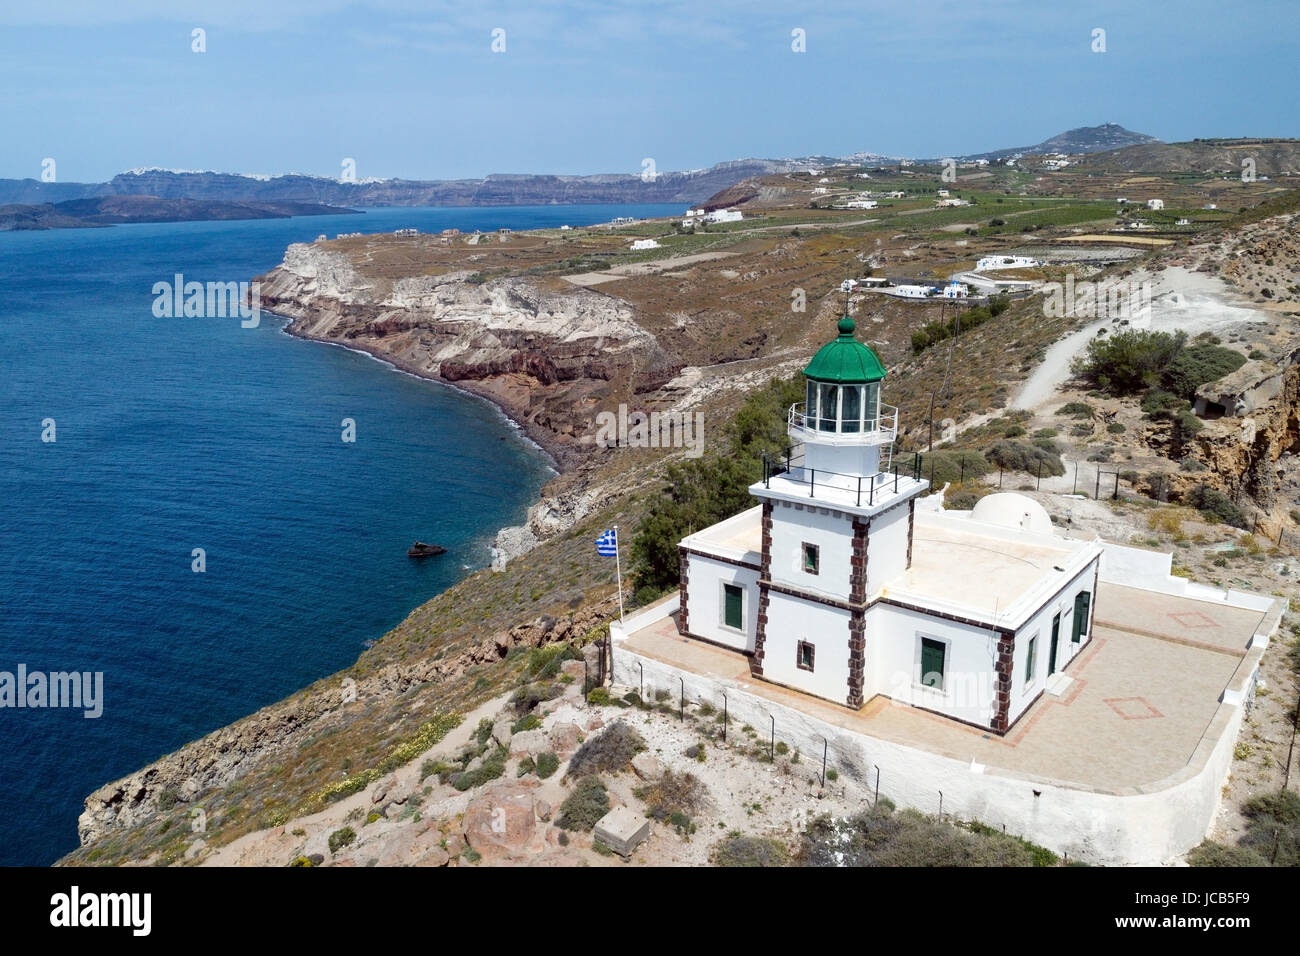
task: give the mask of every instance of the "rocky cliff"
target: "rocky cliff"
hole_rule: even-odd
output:
[[[366,350],[414,373],[456,385],[496,402],[564,467],[576,464],[594,436],[591,408],[612,396],[658,388],[682,368],[638,322],[631,308],[622,301],[583,287],[554,288],[519,276],[478,282],[474,273],[461,270],[438,276],[388,278],[359,273],[352,256],[316,245],[297,244],[289,247],[282,265],[259,279],[262,307],[290,319],[289,333]]]
[[[357,679],[345,701],[339,679],[326,678],[304,691],[204,737],[119,780],[105,785],[88,796],[77,826],[83,847],[125,827],[133,827],[178,804],[190,804],[209,791],[226,785],[247,773],[250,768],[279,754],[293,752],[306,738],[335,731],[363,712],[396,701],[400,695],[427,682],[451,682],[470,668],[502,660],[515,647],[531,648],[581,638],[606,621],[618,609],[616,596],[561,617],[542,617],[498,633],[457,654],[435,658],[423,656],[409,662],[386,664]]]

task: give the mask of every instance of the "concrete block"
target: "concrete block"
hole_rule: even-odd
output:
[[[617,806],[598,821],[593,832],[594,838],[605,844],[625,858],[629,857],[639,844],[649,838],[649,820],[625,806]]]

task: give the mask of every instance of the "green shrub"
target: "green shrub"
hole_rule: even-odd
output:
[[[787,417],[789,406],[804,399],[804,384],[802,376],[791,379],[773,379],[766,388],[751,392],[729,426],[718,453],[669,464],[664,471],[664,487],[649,499],[644,517],[640,520],[631,544],[631,566],[635,589],[650,588],[665,590],[678,584],[680,569],[678,544],[687,534],[748,509],[753,504],[747,488],[763,476],[762,455],[780,459],[788,446]]]
[[[552,776],[558,768],[559,764],[559,758],[554,752],[545,752],[536,756],[536,772],[538,777],[542,779],[546,779]]]
[[[356,833],[351,827],[346,826],[331,833],[328,839],[328,845],[332,854],[353,843],[356,838]]]
[[[1170,392],[1157,388],[1151,388],[1144,393],[1141,403],[1142,410],[1151,420],[1173,420],[1181,409],[1188,407],[1186,401]]]
[[[1195,344],[1184,349],[1172,359],[1161,375],[1161,381],[1165,388],[1184,399],[1191,400],[1200,386],[1217,380],[1237,370],[1247,361],[1246,356],[1232,349],[1212,344]]]
[[[598,772],[617,773],[627,768],[636,754],[645,748],[645,743],[641,736],[631,727],[620,720],[609,725],[581,745],[571,760],[567,774],[574,779]]]
[[[1004,440],[995,443],[984,452],[989,461],[1008,471],[1020,471],[1035,475],[1041,473],[1045,475],[1059,476],[1065,474],[1065,467],[1059,455],[1034,445],[1018,441]]]
[[[1189,865],[1196,867],[1259,867],[1268,865],[1266,860],[1251,850],[1221,844],[1207,839],[1189,851],[1186,858]]]
[[[606,687],[601,686],[593,688],[588,694],[587,699],[588,703],[601,706],[607,706],[611,704],[611,695]]]
[[[590,832],[596,824],[610,809],[607,791],[602,780],[596,776],[590,776],[580,779],[561,805],[556,820],[556,825],[563,829],[586,832]]]
[[[1300,865],[1300,794],[1290,790],[1253,797],[1242,809],[1248,820],[1247,830],[1239,842],[1239,848],[1252,851],[1275,866],[1292,867]],[[1276,840],[1276,856],[1274,859],[1274,844]]]
[[[1204,514],[1235,527],[1244,529],[1246,525],[1245,514],[1225,494],[1211,487],[1200,485],[1190,495],[1191,504]]]
[[[1126,432],[1126,426],[1119,422],[1112,422],[1107,425],[1107,432],[1114,434],[1120,434]]]
[[[1078,401],[1072,401],[1058,409],[1056,413],[1059,416],[1075,418],[1077,419],[1094,417],[1094,410],[1092,406],[1087,403]]]
[[[498,748],[490,754],[484,756],[480,765],[472,771],[465,771],[454,774],[450,777],[450,782],[455,789],[463,792],[504,775],[507,753],[503,748]]]
[[[798,860],[804,866],[926,866],[1021,866],[1050,865],[1050,851],[981,825],[968,830],[911,810],[896,812],[892,805],[883,800],[877,806],[844,820],[825,816],[810,822],[799,847]]]
[[[512,735],[524,732],[539,729],[542,725],[542,720],[534,713],[530,712],[515,722],[511,726],[511,731]]]
[[[783,844],[773,838],[736,835],[725,839],[716,846],[711,855],[713,865],[721,867],[782,867],[790,864],[789,852]]]
[[[1173,335],[1159,331],[1127,329],[1113,334],[1092,339],[1072,364],[1072,373],[1105,391],[1118,395],[1131,394],[1158,384],[1166,370],[1185,348],[1186,334],[1181,331]]]
[[[1176,415],[1171,432],[1171,436],[1177,448],[1181,449],[1190,443],[1203,428],[1203,422],[1189,409],[1183,409]]]
[[[971,450],[940,449],[929,453],[921,454],[920,478],[932,481],[935,488],[940,488],[946,483],[954,483],[978,479],[990,471],[990,466],[984,455]]]
[[[533,757],[528,756],[521,760],[517,768],[517,777],[522,777],[529,773],[535,772],[536,764]]]

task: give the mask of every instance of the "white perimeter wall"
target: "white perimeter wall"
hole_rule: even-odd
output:
[[[678,689],[681,677],[689,700],[710,702],[721,711],[724,691],[733,729],[747,723],[756,728],[770,727],[769,715],[775,718],[777,739],[802,752],[811,766],[827,741],[830,766],[866,787],[873,787],[880,768],[880,793],[900,806],[936,814],[942,790],[944,814],[977,819],[1050,848],[1073,859],[1106,865],[1156,865],[1167,862],[1201,842],[1212,822],[1241,721],[1241,707],[1222,703],[1187,771],[1146,788],[1147,792],[1105,793],[1076,789],[1049,780],[1017,776],[845,730],[748,692],[737,682],[700,676],[634,653],[619,645],[625,632],[615,621],[611,629],[614,636],[614,681],[635,688],[640,676],[637,664],[643,665],[647,695],[655,689]],[[628,621],[632,630],[672,611],[673,601]],[[1243,669],[1242,681],[1254,673],[1258,657]]]
[[[758,571],[696,554],[688,554],[688,617],[687,626],[690,633],[741,651],[753,652],[757,625],[758,603]],[[742,612],[744,625],[743,632],[724,626],[723,583],[737,584],[744,588]]]
[[[1262,611],[1269,609],[1274,601],[1271,597],[1239,591],[1210,588],[1171,574],[1172,554],[1156,552],[1100,541],[1103,549],[1100,566],[1100,581],[1124,586],[1228,604],[1230,606]]]

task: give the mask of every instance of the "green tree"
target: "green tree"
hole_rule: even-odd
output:
[[[668,465],[664,472],[665,486],[651,497],[646,514],[637,527],[631,546],[632,574],[636,590],[661,591],[677,584],[680,576],[678,545],[681,538],[751,507],[754,503],[747,488],[763,477],[763,454],[777,460],[783,456],[789,444],[786,433],[787,409],[803,397],[803,379],[801,374],[790,380],[773,380],[768,386],[750,395],[725,431],[725,440],[717,453]]]

